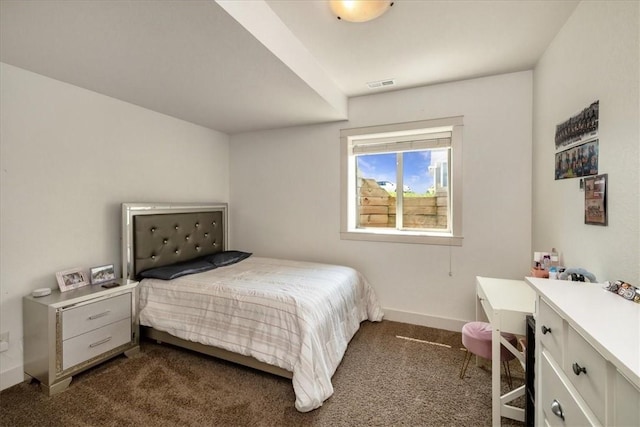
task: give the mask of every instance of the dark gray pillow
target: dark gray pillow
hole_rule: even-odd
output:
[[[217,266],[202,258],[200,259],[164,266],[146,270],[138,274],[143,278],[155,278],[165,280],[169,280],[180,277],[185,275],[199,273],[217,268]]]
[[[249,253],[235,250],[226,251],[215,253],[204,258],[217,267],[227,266],[233,264],[250,257],[253,253]]]

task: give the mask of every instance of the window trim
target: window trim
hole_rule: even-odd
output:
[[[463,239],[462,226],[462,144],[463,116],[450,117],[428,120],[346,129],[340,130],[341,156],[341,214],[340,237],[344,240],[354,240],[455,246],[462,246]],[[349,138],[365,139],[369,136],[384,134],[390,134],[396,132],[400,134],[414,132],[419,135],[423,129],[436,130],[439,128],[449,128],[451,132],[451,160],[449,181],[450,189],[450,198],[451,232],[446,233],[387,229],[358,229],[350,226],[351,217],[355,220],[354,205],[349,203],[349,188],[355,188],[355,175],[349,173],[350,167],[355,167],[355,156],[350,154]]]

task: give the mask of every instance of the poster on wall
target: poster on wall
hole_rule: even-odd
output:
[[[568,149],[555,154],[555,180],[560,179],[598,175],[598,151],[599,140],[597,139]]]
[[[555,180],[570,178],[597,175],[598,171],[598,164],[599,142],[598,138],[599,116],[599,100],[556,126],[555,141]]]
[[[606,195],[607,189],[607,174],[603,174],[594,177],[584,178],[585,192],[585,224],[602,225],[606,227],[607,223]]]

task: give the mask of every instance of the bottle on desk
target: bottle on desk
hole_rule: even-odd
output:
[[[552,250],[550,256],[551,266],[553,266],[557,267],[560,265],[559,260],[559,255],[555,248],[552,248]]]

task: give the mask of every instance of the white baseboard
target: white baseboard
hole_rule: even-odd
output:
[[[469,321],[454,319],[428,315],[417,313],[396,310],[388,308],[383,308],[384,315],[384,319],[398,322],[424,326],[451,331],[461,332],[463,325]]]
[[[22,365],[0,372],[0,391],[6,389],[22,382],[25,380],[25,376]]]

